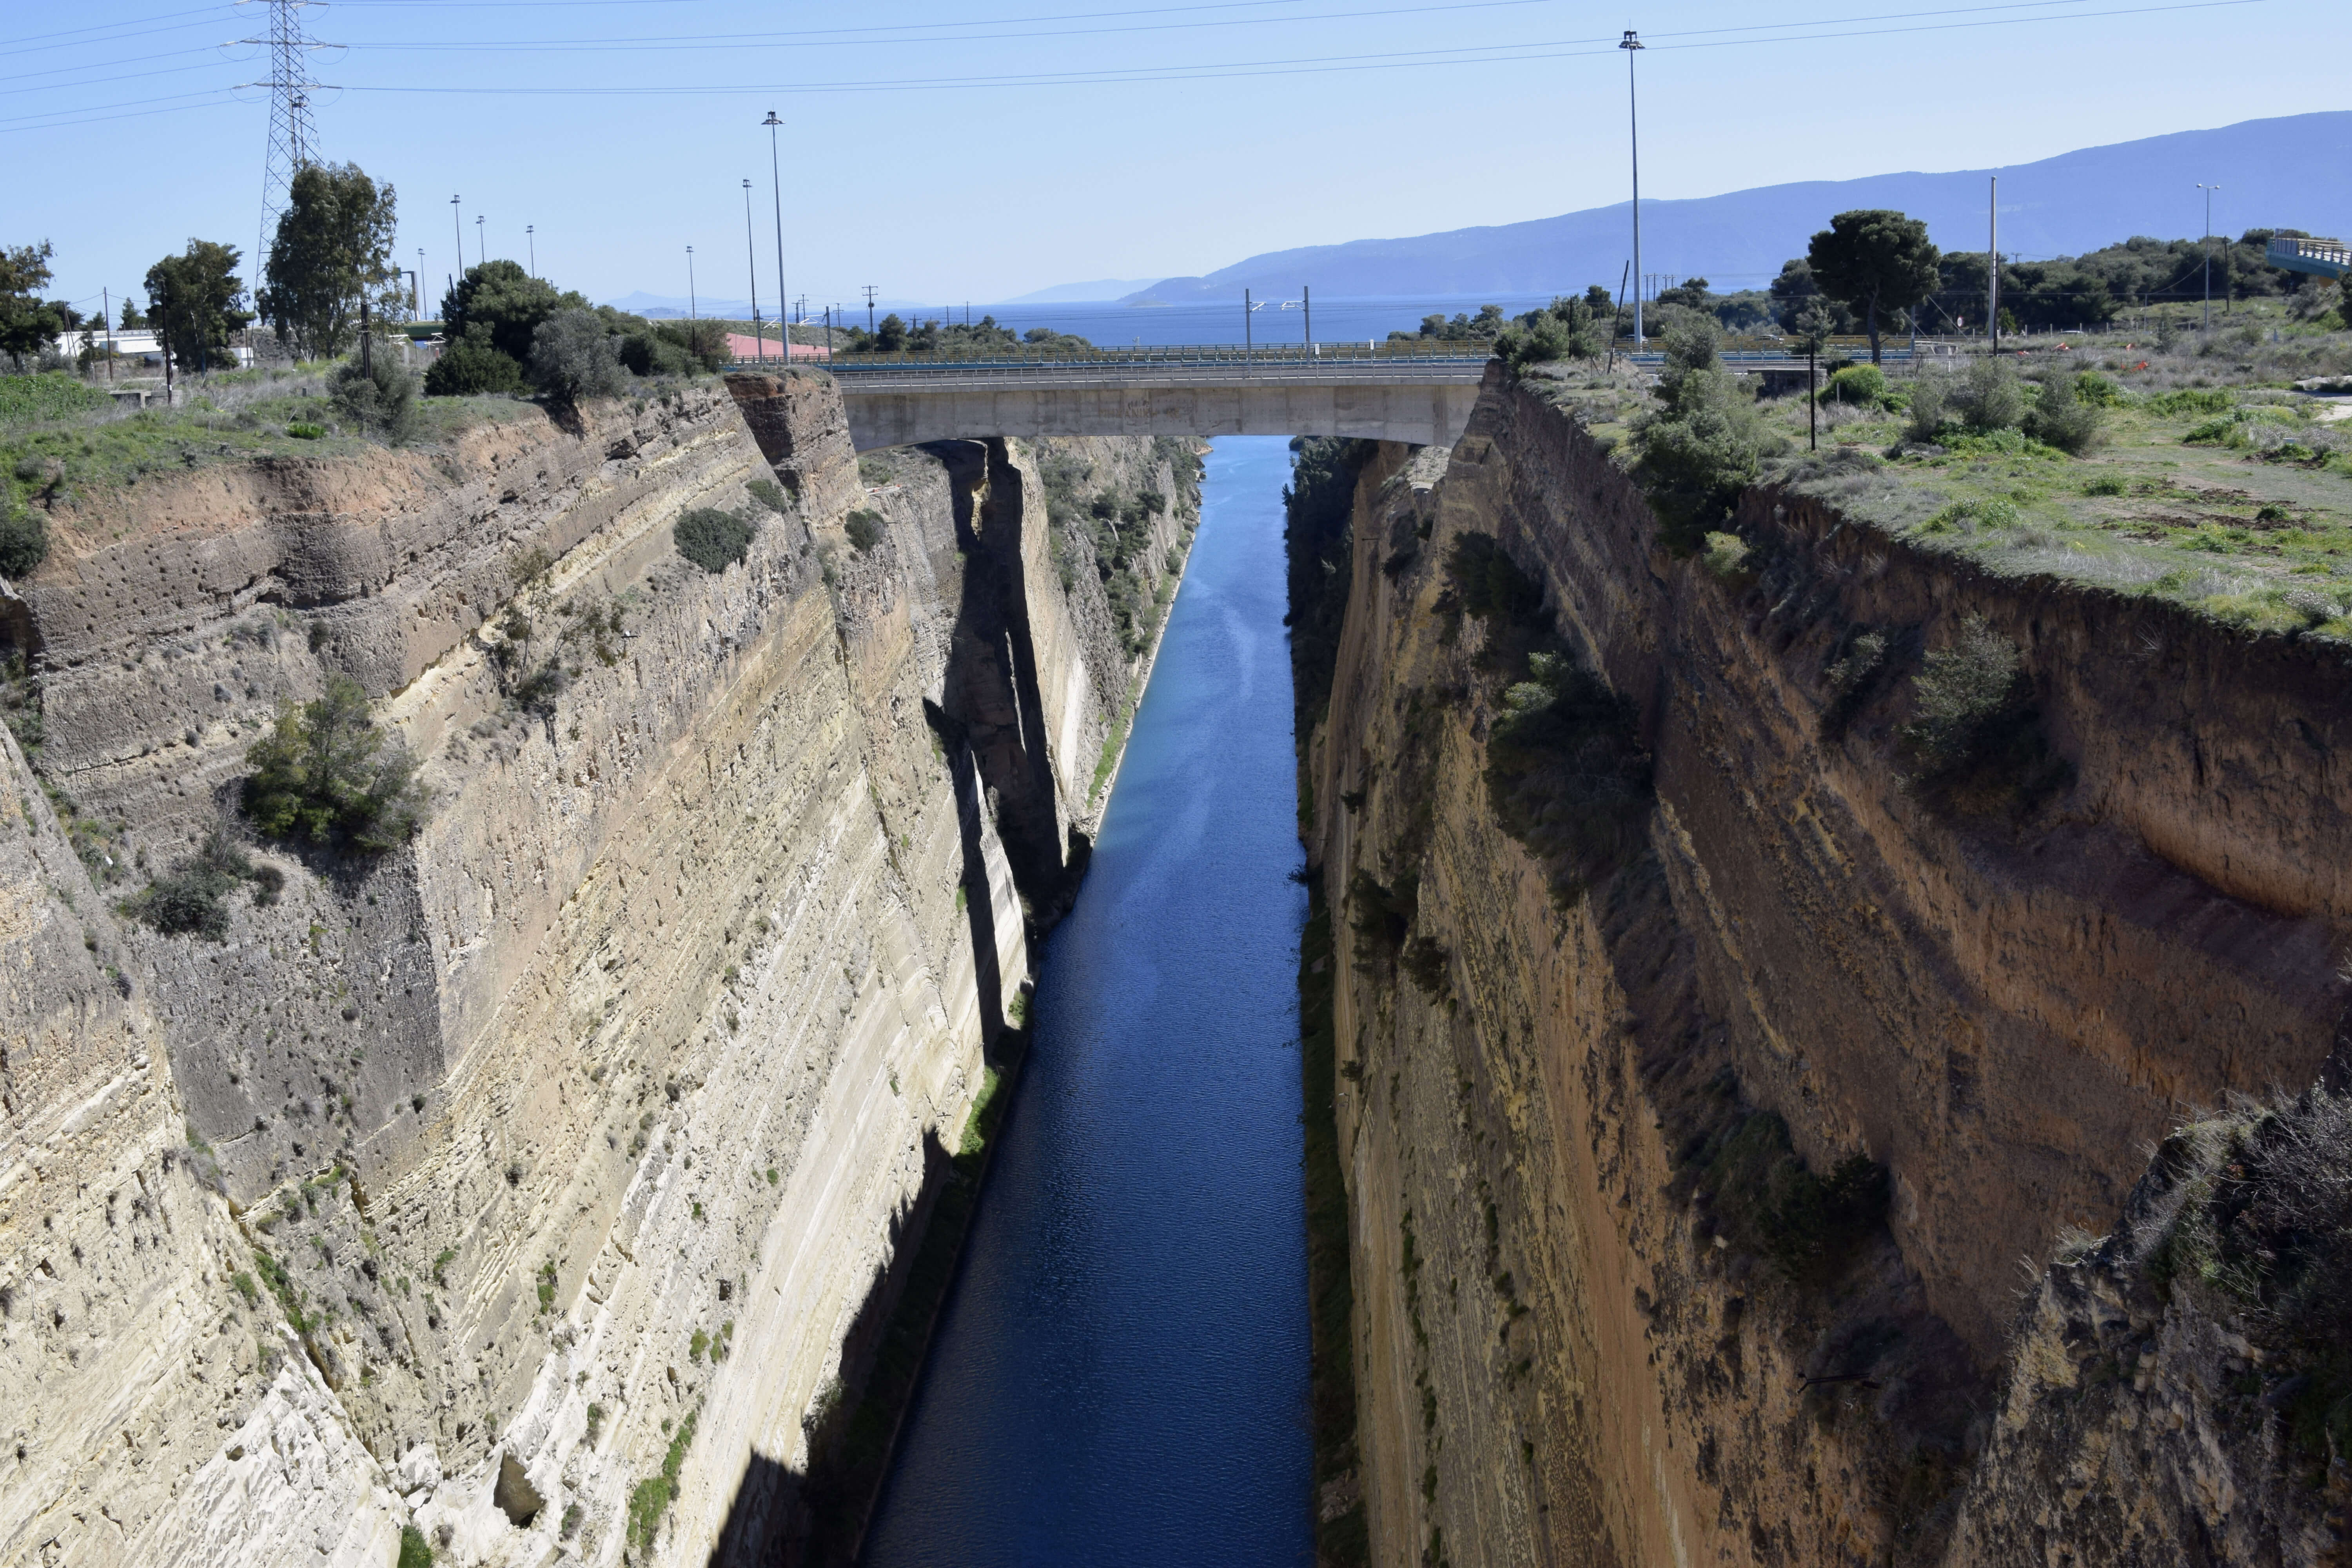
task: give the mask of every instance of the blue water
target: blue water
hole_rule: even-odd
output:
[[[1080,896],[1048,943],[1034,1005],[1036,1036],[866,1548],[874,1568],[1068,1564],[1232,1568],[1311,1563],[1311,1456],[1296,965],[1306,894],[1286,877],[1298,864],[1279,491],[1288,474],[1282,438],[1221,439],[1208,462],[1201,528]]]

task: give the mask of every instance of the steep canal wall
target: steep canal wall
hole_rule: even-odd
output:
[[[49,561],[11,589],[23,743],[0,737],[0,869],[8,879],[0,1217],[0,1563],[389,1563],[405,1532],[462,1563],[764,1560],[801,1529],[797,1490],[823,1412],[855,1393],[907,1251],[1029,976],[1031,943],[1086,862],[1101,768],[1193,510],[1191,466],[1150,442],[967,443],[858,460],[828,382],[751,376],[480,427],[434,447],[209,468],[54,501]],[[259,837],[240,805],[253,743],[341,679],[355,683],[360,721],[416,759],[422,824],[378,853]],[[176,931],[137,915],[152,885],[178,879],[210,903]],[[730,554],[708,549],[713,514],[750,537]],[[1109,511],[1048,518],[1059,494]]]
[[[2352,722],[2342,657],[2324,645],[2244,637],[2147,602],[1969,571],[1790,495],[1751,491],[1738,515],[1740,562],[1677,558],[1606,444],[1498,370],[1453,449],[1354,448],[1338,511],[1294,522],[1293,615],[1302,668],[1328,659],[1328,707],[1304,749],[1307,846],[1331,920],[1335,1155],[1348,1192],[1357,1445],[1325,1479],[1326,1555],[1391,1563],[2132,1562],[2158,1548],[2197,1562],[2318,1561],[2339,1527],[2324,1429],[2337,1373],[2262,1338],[2281,1321],[2181,1271],[2231,1181],[2253,1193],[2333,1112],[2221,1118],[2147,1159],[2186,1108],[2314,1083],[2339,1037],[2352,799],[2331,758]],[[1928,654],[1989,637],[2014,650],[2034,695],[2033,742],[1969,800],[1919,787],[1903,748]]]

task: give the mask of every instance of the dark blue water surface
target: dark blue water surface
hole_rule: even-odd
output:
[[[1298,863],[1280,494],[1289,466],[1282,438],[1223,438],[1208,461],[1201,528],[1080,896],[1048,943],[1034,1007],[1036,1035],[866,1548],[876,1568],[1060,1564],[1293,1564],[1311,1562],[1311,1458],[1295,963],[1306,895],[1286,878]]]

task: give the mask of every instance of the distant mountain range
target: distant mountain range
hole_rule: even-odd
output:
[[[1643,201],[1643,269],[1649,273],[1706,277],[1718,291],[1763,285],[1837,211],[1889,206],[1925,219],[1937,245],[1955,251],[1986,248],[1989,176],[2000,176],[2000,248],[2028,258],[2089,251],[2138,234],[2171,238],[2200,233],[2204,212],[2195,183],[2220,180],[2225,192],[2215,212],[2216,228],[2233,234],[2253,227],[2293,227],[2334,236],[2352,227],[2352,110],[2261,120],[2078,151],[2027,164],[1938,174],[1899,173],[1844,181],[1792,183],[1689,200]],[[1112,298],[1125,304],[1181,304],[1237,298],[1244,288],[1287,299],[1304,283],[1326,297],[1492,295],[1570,291],[1598,281],[1615,289],[1631,251],[1629,203],[1560,216],[1402,238],[1359,240],[1257,255],[1203,277],[1170,278]],[[1079,299],[1079,283],[1024,297],[1031,300]]]

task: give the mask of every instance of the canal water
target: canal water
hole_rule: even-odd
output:
[[[1311,1459],[1296,963],[1307,899],[1288,876],[1303,860],[1297,841],[1280,492],[1289,471],[1284,439],[1221,438],[1207,461],[1202,524],[1080,895],[1048,942],[1033,1005],[1036,1034],[865,1550],[873,1568],[992,1568],[1064,1563],[1237,1568],[1311,1563]]]

